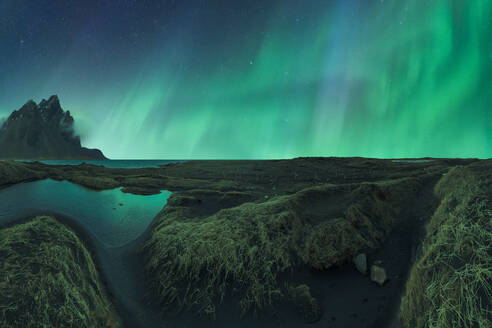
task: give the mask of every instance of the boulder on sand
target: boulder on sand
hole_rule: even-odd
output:
[[[367,259],[366,254],[362,253],[359,254],[353,258],[353,262],[355,265],[357,269],[361,274],[366,275],[367,273]]]
[[[382,286],[387,280],[388,279],[387,276],[385,269],[381,267],[376,265],[372,265],[371,268],[371,272],[370,277],[372,281],[376,282],[380,285]]]

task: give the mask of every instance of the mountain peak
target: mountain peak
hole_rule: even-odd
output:
[[[47,100],[43,99],[38,105],[32,100],[30,100],[18,110],[13,111],[9,117],[4,123],[0,129],[0,158],[44,159],[42,158],[59,159],[105,159],[104,155],[98,150],[86,149],[81,146],[80,137],[74,134],[74,120],[69,111],[64,111],[61,106],[58,96],[54,95]]]
[[[61,107],[60,104],[59,99],[57,95],[52,95],[47,100],[43,98],[41,102],[39,104],[40,107],[50,107],[54,106],[57,107]]]
[[[62,118],[64,114],[64,112],[60,104],[59,99],[56,95],[52,95],[47,101],[44,99],[40,102],[38,106],[41,113],[42,118],[47,122],[54,120],[57,125]]]
[[[33,110],[37,108],[37,106],[36,101],[35,103],[32,99],[28,101],[17,111],[26,111]]]

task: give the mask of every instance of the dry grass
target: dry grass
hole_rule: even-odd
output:
[[[71,177],[68,179],[72,182],[94,190],[100,190],[113,189],[120,186],[120,183],[111,177],[91,176],[76,175]]]
[[[119,321],[99,279],[99,275],[90,254],[74,232],[50,217],[42,216],[22,224],[0,230],[0,309],[0,327],[18,327],[119,327]]]
[[[308,188],[292,195],[279,196],[260,203],[245,203],[238,206],[222,210],[210,216],[195,217],[188,203],[170,201],[154,225],[152,235],[141,251],[146,263],[145,271],[155,298],[167,312],[195,308],[199,313],[213,318],[217,307],[226,295],[235,294],[240,298],[239,306],[243,313],[250,311],[256,312],[268,309],[278,301],[286,298],[288,293],[279,279],[280,275],[305,265],[318,269],[326,269],[346,262],[362,249],[377,247],[391,228],[404,202],[418,190],[418,183],[414,178],[374,184],[359,184],[339,186],[325,185]]]
[[[492,328],[492,313],[491,309],[492,291],[492,212],[490,174],[492,166],[482,168],[478,166],[458,167],[450,171],[436,186],[435,193],[441,197],[441,203],[428,225],[420,257],[413,267],[406,288],[406,293],[402,300],[399,318],[405,327],[420,328],[450,328],[454,327],[471,328]]]
[[[42,173],[35,170],[31,169],[31,167],[23,163],[19,162],[4,160],[0,160],[0,186],[9,184],[13,184],[25,181],[34,180],[40,179],[45,177],[47,173]]]

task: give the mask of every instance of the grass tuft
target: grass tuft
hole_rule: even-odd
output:
[[[287,298],[288,293],[279,277],[302,266],[308,266],[320,270],[343,264],[364,248],[377,247],[394,223],[404,200],[409,198],[417,190],[418,182],[414,178],[371,184],[358,184],[338,186],[324,185],[308,188],[291,195],[278,196],[262,202],[242,204],[231,208],[223,209],[211,215],[196,216],[188,202],[174,201],[172,196],[166,207],[154,224],[151,237],[141,250],[145,263],[145,272],[155,299],[165,311],[172,312],[193,308],[203,315],[214,318],[217,306],[221,304],[227,295],[239,295],[239,308],[243,314],[249,311],[256,313],[270,309],[278,301]]]
[[[118,327],[120,322],[101,284],[98,273],[90,254],[74,232],[51,217],[41,216],[28,222],[0,230],[0,309],[0,327]]]
[[[400,309],[400,320],[404,327],[421,328],[450,328],[454,327],[471,328],[492,328],[492,312],[491,308],[492,292],[492,211],[490,179],[474,166],[453,168],[437,185],[434,192],[441,197],[441,203],[426,228],[426,234],[419,259],[412,268]],[[488,166],[488,172],[492,172],[492,168]]]

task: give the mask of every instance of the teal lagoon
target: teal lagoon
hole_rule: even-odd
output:
[[[13,216],[20,216],[47,210],[62,214],[71,217],[94,235],[96,239],[106,247],[120,247],[138,238],[147,228],[155,216],[162,210],[171,194],[168,190],[156,195],[144,196],[124,193],[119,189],[100,191],[94,191],[66,181],[56,181],[47,179],[39,181],[19,184],[0,190],[0,224],[3,217],[7,219]]]

